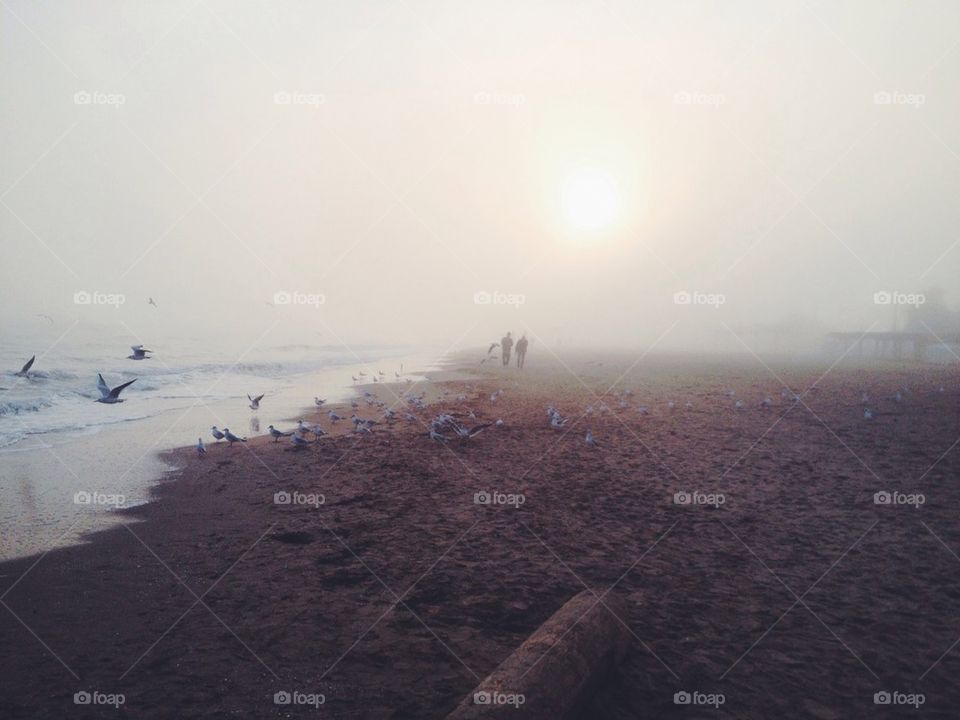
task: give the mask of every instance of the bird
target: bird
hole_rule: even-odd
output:
[[[317,407],[321,407],[326,401],[326,400],[315,396],[314,400],[315,404]]]
[[[47,320],[51,325],[54,324],[53,318],[48,315],[42,313],[37,315],[39,318]]]
[[[448,438],[434,429],[431,429],[429,433],[429,437],[435,441],[440,442],[445,442]]]
[[[771,407],[773,403],[771,397],[764,397],[759,403],[759,407],[764,408]]]
[[[369,426],[360,424],[355,426],[355,432],[362,434],[372,434],[372,430]]]
[[[154,307],[158,307],[157,304],[152,297],[149,297],[148,300],[148,304],[154,306]]]
[[[585,442],[588,446],[595,447],[599,447],[593,436],[591,430],[587,430],[585,438]]]
[[[235,435],[226,427],[223,430],[223,434],[230,444],[231,448],[234,442],[246,442],[246,438],[242,438]]]
[[[314,435],[318,439],[324,436],[328,433],[322,429],[318,424],[309,429]]]
[[[139,345],[131,346],[131,349],[134,353],[128,356],[127,355],[127,359],[138,360],[149,359],[148,353],[154,352],[144,348],[142,344]]]
[[[106,404],[115,404],[125,401],[119,398],[120,393],[127,387],[137,380],[136,379],[129,381],[111,389],[105,382],[101,374],[98,373],[98,387],[102,396],[95,401]]]
[[[292,443],[295,448],[302,448],[312,443],[300,436],[296,434],[292,434],[291,439]]]
[[[293,431],[286,432],[278,430],[272,425],[269,425],[268,428],[269,434],[274,437],[275,444],[280,438],[294,435]]]
[[[874,419],[874,413],[868,408],[864,408],[863,416],[865,420],[870,420]]]
[[[743,401],[738,399],[735,403],[734,406],[736,409],[740,409],[744,407],[744,405]]]
[[[496,427],[502,427],[504,426],[504,422],[503,420],[498,418],[494,423]]]
[[[216,440],[219,441],[224,439],[225,435],[218,429],[216,425],[211,427],[211,433]]]
[[[457,436],[463,439],[468,439],[480,433],[484,429],[491,426],[493,423],[485,423],[469,428],[463,427],[454,421],[450,423]]]
[[[202,440],[202,438],[198,438],[198,442],[196,448],[199,456],[203,456],[206,452],[206,450]]]
[[[358,375],[361,377],[365,377],[366,375],[366,373],[362,371],[358,371]]]
[[[250,401],[250,406],[249,404],[250,409],[255,411],[259,409],[260,402],[264,396],[264,393],[256,397],[252,397],[248,394],[247,396]]]
[[[29,371],[35,361],[36,357],[34,354],[23,366],[15,375],[19,377],[28,377]]]
[[[331,422],[335,424],[338,421],[343,419],[342,417],[337,414],[332,410],[328,412],[328,417],[330,418]]]
[[[898,390],[894,396],[894,400],[898,403],[902,401],[902,393]]]

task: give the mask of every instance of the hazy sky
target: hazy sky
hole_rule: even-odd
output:
[[[664,334],[663,346],[729,335],[725,329],[801,316],[828,329],[890,326],[896,309],[873,302],[876,292],[921,293],[940,285],[950,306],[960,309],[960,83],[960,4],[955,2],[669,1],[304,2],[216,0],[63,3],[4,0],[0,3],[2,127],[0,166],[0,318],[11,331],[55,334],[79,319],[79,337],[106,323],[153,341],[173,333],[220,332],[241,344],[261,337],[356,342],[413,340],[452,344],[527,330],[540,340],[650,343]],[[122,307],[74,304],[79,291],[124,294]],[[309,304],[270,306],[279,291]],[[38,325],[37,312],[54,317],[55,326]],[[493,293],[490,304],[476,303],[477,291]],[[692,293],[690,306],[674,301],[680,291]]]

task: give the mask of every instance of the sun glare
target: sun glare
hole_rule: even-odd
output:
[[[606,228],[617,220],[621,209],[621,200],[619,188],[615,179],[608,172],[595,168],[581,168],[565,177],[561,191],[561,207],[566,220],[573,229],[580,231],[594,231]]]

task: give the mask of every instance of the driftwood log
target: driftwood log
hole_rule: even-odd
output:
[[[574,720],[612,669],[622,657],[629,643],[629,632],[624,625],[628,617],[626,603],[620,596],[583,591],[561,607],[486,678],[447,716],[447,720],[498,720],[505,717],[514,720]]]

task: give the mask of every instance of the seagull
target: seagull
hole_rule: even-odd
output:
[[[154,306],[154,307],[158,307],[157,304],[152,297],[149,297],[148,300],[148,304]]]
[[[238,442],[246,442],[246,438],[242,438],[235,435],[226,427],[223,430],[223,434],[230,444],[231,448],[233,443]]]
[[[359,381],[357,377],[352,375],[351,376],[354,383],[355,383]]]
[[[318,424],[309,429],[314,435],[318,439],[324,436],[328,433],[322,429]]]
[[[198,438],[198,442],[196,448],[199,456],[203,456],[206,452],[206,450],[202,440],[202,438]]]
[[[321,407],[326,401],[326,400],[315,396],[314,400],[315,404],[317,407]]]
[[[480,433],[484,429],[491,426],[493,423],[484,423],[468,429],[460,425],[454,421],[450,423],[456,435],[462,439],[468,439]]]
[[[293,434],[291,438],[293,444],[295,448],[299,448],[304,447],[312,443],[299,435]]]
[[[215,439],[219,441],[224,439],[225,435],[219,430],[216,425],[211,427],[211,433]]]
[[[379,370],[378,370],[378,375],[382,377],[386,374],[383,371]]]
[[[504,421],[501,419],[497,419],[495,423],[494,423],[496,427],[503,427],[504,425]]]
[[[113,404],[125,401],[119,398],[120,393],[127,387],[137,380],[136,379],[129,381],[111,389],[105,382],[101,374],[98,374],[98,388],[102,396],[95,401],[106,404]]]
[[[342,417],[337,414],[332,410],[328,412],[328,417],[330,418],[331,422],[335,424],[338,421],[343,419]]]
[[[264,396],[264,393],[256,397],[252,397],[248,394],[247,396],[250,401],[250,406],[249,404],[250,409],[255,411],[259,409],[260,402]]]
[[[742,400],[737,400],[734,405],[735,409],[740,409],[744,407],[744,404]]]
[[[594,438],[591,431],[587,430],[585,438],[585,441],[588,446],[595,447],[599,447]]]
[[[759,407],[764,408],[771,407],[773,403],[771,398],[768,396],[762,399],[759,403]]]
[[[47,320],[51,325],[54,324],[53,318],[48,315],[42,313],[37,315],[37,317]]]
[[[448,438],[435,430],[436,429],[431,429],[429,433],[429,437],[435,441],[441,442],[445,442]]]
[[[362,371],[359,371],[358,374],[361,377],[365,377],[366,375],[366,373]]]
[[[16,376],[21,377],[28,377],[29,371],[35,361],[36,357],[34,354],[30,359],[30,360],[26,362],[19,372],[15,373]]]
[[[874,419],[874,413],[868,408],[864,408],[863,416],[865,420],[870,420]]]
[[[366,425],[356,425],[355,432],[362,434],[372,434],[372,431],[370,427]]]
[[[144,348],[142,344],[140,345],[131,346],[131,350],[133,351],[133,355],[127,356],[127,359],[138,360],[149,359],[149,357],[146,353],[154,352]]]
[[[288,432],[284,432],[276,429],[273,425],[269,425],[268,428],[269,434],[274,437],[275,443],[279,441],[280,438],[294,435],[293,431]]]
[[[898,401],[898,403],[902,401],[902,393],[898,390],[894,398],[897,403]]]

